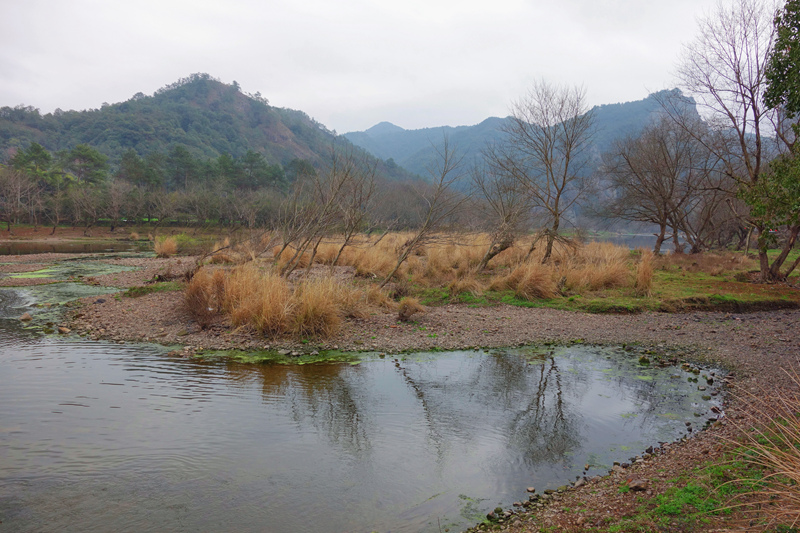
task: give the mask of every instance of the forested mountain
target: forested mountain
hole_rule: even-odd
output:
[[[441,144],[445,135],[467,164],[480,160],[482,147],[503,137],[502,126],[508,118],[491,117],[474,126],[442,127],[408,130],[387,122],[382,122],[363,132],[352,132],[344,134],[347,139],[384,160],[392,159],[396,164],[414,173],[425,176],[427,167],[436,156],[435,147]],[[638,101],[597,106],[593,109],[595,122],[592,152],[598,156],[609,149],[614,141],[627,135],[635,135],[662,109],[659,100],[672,91],[661,91]]]
[[[138,93],[125,102],[103,105],[100,109],[79,111],[57,111],[43,115],[33,106],[0,107],[0,161],[7,161],[16,151],[36,142],[50,152],[70,150],[79,145],[88,145],[108,157],[112,171],[118,167],[125,153],[132,150],[141,157],[169,153],[177,147],[184,149],[196,160],[215,159],[223,155],[238,159],[244,158],[249,152],[260,154],[267,163],[285,168],[294,160],[304,160],[316,164],[328,157],[334,137],[333,133],[301,111],[273,107],[259,94],[251,95],[242,93],[237,83],[226,85],[206,74],[195,74],[158,90],[152,97]],[[411,177],[401,169],[379,163],[379,173],[390,177],[403,179]]]

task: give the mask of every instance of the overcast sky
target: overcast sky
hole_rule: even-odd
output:
[[[388,121],[408,129],[446,125],[472,125],[490,116],[507,116],[510,102],[524,93],[532,81],[543,78],[553,83],[584,84],[591,105],[639,100],[650,92],[674,86],[673,69],[682,44],[695,37],[697,17],[713,8],[714,0],[468,0],[224,0],[0,0],[0,106],[31,105],[43,111],[94,108],[126,100],[139,91],[148,94],[191,73],[205,72],[227,83],[238,81],[245,93],[261,92],[272,105],[302,110],[338,133],[365,129],[380,121]]]

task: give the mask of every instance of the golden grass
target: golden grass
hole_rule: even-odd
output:
[[[759,397],[750,393],[745,393],[748,410],[759,420],[765,422],[763,426],[755,428],[743,427],[741,433],[745,441],[746,452],[743,456],[749,463],[764,469],[764,476],[754,480],[739,480],[751,482],[757,488],[754,492],[744,495],[749,501],[743,506],[774,522],[788,521],[793,529],[800,521],[800,395],[797,391],[800,387],[800,377],[795,370],[785,370],[794,386],[792,390],[766,391]],[[737,440],[733,445],[741,445]]]
[[[293,286],[275,271],[269,268],[263,268],[253,261],[230,269],[202,267],[189,282],[185,295],[186,306],[203,326],[208,325],[215,315],[223,312],[229,315],[232,325],[237,327],[248,326],[265,335],[330,336],[338,330],[344,317],[364,318],[374,306],[392,307],[393,303],[385,292],[375,287],[364,290],[330,277],[321,277],[305,280]]]
[[[654,271],[654,255],[652,251],[648,249],[640,249],[641,256],[636,268],[636,278],[634,287],[638,296],[647,297],[651,296]]]
[[[398,319],[402,321],[408,321],[414,314],[425,311],[425,307],[421,305],[418,299],[411,297],[403,297],[398,304]]]
[[[184,303],[189,311],[203,328],[207,327],[215,315],[221,307],[221,303],[214,279],[214,275],[208,268],[201,268],[194,275],[187,285],[184,294]]]
[[[154,250],[158,258],[167,258],[177,253],[178,249],[178,243],[176,238],[171,236],[159,236],[154,241]]]
[[[507,275],[493,279],[490,285],[490,289],[495,291],[512,290],[517,298],[530,301],[538,299],[546,299],[554,297],[558,293],[557,284],[553,278],[553,270],[547,266],[536,262],[528,262],[518,266]]]
[[[340,326],[342,317],[342,302],[338,300],[340,286],[331,278],[319,278],[301,283],[295,290],[292,300],[292,309],[290,323],[291,332],[300,336],[328,336],[336,332]]]

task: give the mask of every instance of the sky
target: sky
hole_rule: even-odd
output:
[[[104,103],[123,102],[139,92],[149,94],[192,73],[207,73],[225,83],[238,82],[245,93],[260,93],[275,106],[301,110],[338,133],[363,130],[386,120],[407,129],[477,124],[489,116],[507,116],[511,105],[534,81],[584,86],[590,106],[638,100],[655,91],[676,86],[674,74],[681,47],[696,36],[697,18],[712,10],[717,0],[477,0],[135,0],[1,0],[0,5],[0,106],[30,105],[43,111],[98,108]]]

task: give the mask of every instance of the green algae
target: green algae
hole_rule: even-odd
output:
[[[258,350],[254,351],[236,350],[204,350],[195,354],[196,358],[203,360],[226,360],[239,363],[252,364],[274,364],[293,365],[345,363],[353,365],[366,361],[372,361],[382,359],[381,355],[376,352],[349,352],[337,350],[324,350],[319,352],[303,353],[295,355],[285,350]]]

